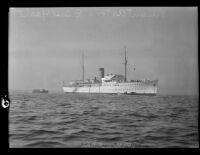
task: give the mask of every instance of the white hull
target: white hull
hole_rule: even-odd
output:
[[[154,95],[157,94],[157,85],[158,81],[156,79],[155,81],[141,82],[136,82],[118,83],[109,83],[97,84],[93,84],[89,86],[76,87],[68,86],[63,86],[63,91],[66,93],[103,93],[114,94],[112,93],[121,94],[150,94]]]

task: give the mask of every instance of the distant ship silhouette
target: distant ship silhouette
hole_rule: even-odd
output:
[[[44,89],[35,89],[31,92],[34,93],[48,93],[48,90]]]

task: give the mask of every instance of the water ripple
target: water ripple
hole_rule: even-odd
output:
[[[129,147],[133,148],[137,147],[141,148],[146,147],[160,148],[167,147],[198,147],[198,96],[137,96],[115,95],[100,95],[90,94],[86,95],[80,94],[40,94],[23,93],[14,93],[10,95],[11,103],[9,114],[9,135],[10,147],[123,147]]]

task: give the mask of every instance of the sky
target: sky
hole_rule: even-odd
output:
[[[31,90],[37,88],[44,88],[50,91],[62,91],[62,82],[67,83],[72,80],[82,79],[81,55],[84,51],[85,59],[85,79],[98,76],[98,68],[105,67],[105,74],[111,73],[116,74],[124,74],[124,46],[126,46],[128,64],[128,80],[135,79],[159,79],[158,90],[160,94],[176,94],[185,95],[198,94],[198,26],[197,7],[87,7],[70,7],[68,8],[10,8],[9,15],[9,89],[16,90]]]

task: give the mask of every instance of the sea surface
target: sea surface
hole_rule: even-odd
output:
[[[121,95],[108,95],[86,94],[75,94],[53,93],[43,94],[21,93],[11,93],[10,96],[11,102],[9,112],[9,146],[12,148],[30,147],[29,148],[53,147],[62,148],[134,148],[175,148],[179,147],[188,148],[199,148],[198,135],[198,106],[199,96],[175,96],[171,95],[143,96]]]

